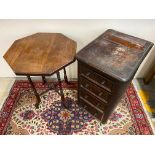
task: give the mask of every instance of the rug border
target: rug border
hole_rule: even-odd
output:
[[[13,110],[16,104],[15,103],[18,99],[18,93],[16,96],[17,98],[15,98],[14,103],[11,105],[13,105],[8,117],[5,125],[3,129],[2,128],[2,132],[0,129],[0,135],[3,135],[4,134],[6,129],[8,126],[9,120],[10,120],[12,116]],[[6,104],[9,99],[9,97],[10,97],[13,90],[17,82],[16,80],[15,80],[8,94],[8,96],[5,100],[0,111],[0,112],[4,110],[5,106],[8,106]]]
[[[142,107],[142,102],[141,102],[139,97],[133,84],[132,82],[129,86],[130,88],[131,86],[133,93],[134,91],[134,94],[138,101],[139,106],[140,105],[143,116],[147,125],[147,127],[149,127],[150,134],[148,135],[153,135],[154,134],[153,131],[152,127],[148,119],[143,106]],[[128,110],[131,110],[133,116],[132,117],[134,116],[134,120],[132,121],[135,121],[136,124],[140,133],[140,135],[146,135],[144,134],[143,134],[141,130],[140,131],[140,126],[141,122],[138,122],[135,114],[132,108],[131,104],[127,106],[131,109]],[[130,101],[130,97],[127,92],[126,90],[126,95],[128,100],[129,100],[130,103],[132,103],[131,99]]]

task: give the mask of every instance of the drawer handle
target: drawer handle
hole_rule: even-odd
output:
[[[104,85],[106,81],[105,80],[100,83],[103,85]]]
[[[97,115],[97,113],[95,113],[94,116],[95,118]]]
[[[89,97],[86,95],[83,97],[86,99]]]
[[[101,91],[98,95],[98,96],[102,96],[103,94]]]
[[[97,103],[97,107],[101,106],[100,105],[100,103]]]
[[[83,108],[86,109],[87,107],[85,104]]]
[[[89,84],[87,84],[86,83],[85,88],[88,88],[89,86]]]
[[[87,71],[86,76],[89,76],[90,74],[90,72],[88,72]]]

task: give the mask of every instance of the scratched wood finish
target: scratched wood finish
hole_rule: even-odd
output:
[[[151,42],[138,38],[113,30],[109,29],[104,33],[88,45],[81,50],[79,54],[77,54],[77,59],[78,59],[94,67],[111,76],[120,80],[126,81],[130,79],[138,68],[144,58],[153,45]]]
[[[79,81],[78,86],[78,104],[82,106],[94,116],[100,120],[101,122],[106,123],[109,117],[116,107],[135,74],[139,66],[153,45],[151,42],[138,38],[113,30],[108,30],[100,36],[85,47],[77,53],[78,67],[78,77]]]
[[[45,74],[46,75],[50,75],[55,72],[61,68],[62,68],[70,63],[75,60],[76,46],[76,42],[70,39],[62,34],[58,33],[37,33],[15,41],[9,49],[4,56],[4,58],[10,66],[15,73],[15,74],[20,75],[41,75]]]

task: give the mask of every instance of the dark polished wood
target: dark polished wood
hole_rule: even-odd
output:
[[[3,57],[7,62],[10,66],[16,75],[26,75],[34,91],[36,98],[37,98],[36,107],[37,108],[39,107],[40,97],[35,88],[30,76],[42,76],[43,84],[45,84],[46,80],[45,76],[50,76],[56,73],[57,75],[61,98],[64,103],[64,98],[63,91],[61,85],[61,81],[59,72],[62,68],[64,71],[64,78],[66,83],[69,84],[66,72],[65,67],[69,65],[75,61],[76,47],[76,42],[60,33],[37,33],[30,36],[29,36],[16,40],[8,50]],[[48,89],[51,90],[53,87],[56,91],[57,87],[53,86]]]
[[[64,67],[64,78],[65,82],[69,85],[71,84],[68,80],[66,72],[66,69]]]
[[[38,109],[39,108],[39,104],[41,100],[39,94],[38,94],[36,89],[34,85],[30,76],[27,76],[28,79],[31,85],[36,97],[37,101],[35,105],[36,108]]]
[[[78,86],[78,103],[94,116],[99,119],[102,123],[106,123],[109,117],[119,102],[125,91],[127,87],[130,83],[143,60],[154,44],[150,42],[139,38],[138,38],[113,30],[109,29],[104,33],[81,50],[77,53],[78,67],[78,77],[79,81]]]
[[[131,36],[117,31],[112,30],[108,30],[100,36],[81,50],[79,55],[78,53],[77,55],[77,59],[91,66],[93,66],[102,72],[107,74],[119,80],[127,81],[131,79],[134,74],[137,70],[142,61],[145,57],[150,49],[151,49],[153,45],[154,44],[150,42],[142,39]],[[113,38],[117,38],[118,39],[113,39]]]
[[[57,72],[57,76],[59,88],[60,89],[61,99],[63,102],[65,101],[63,92],[62,88],[61,77],[60,79],[60,74],[61,73]]]
[[[46,83],[46,79],[45,76],[42,76],[43,85],[44,84]]]

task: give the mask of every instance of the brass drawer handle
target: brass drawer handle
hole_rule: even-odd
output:
[[[103,94],[101,91],[98,95],[98,96],[102,96]]]
[[[95,113],[94,116],[95,118],[97,115],[97,113]]]
[[[89,84],[87,84],[86,83],[85,88],[88,88],[89,86]]]
[[[97,106],[98,108],[100,105],[100,103],[98,103]]]
[[[88,72],[87,71],[86,76],[89,76],[90,74],[90,72]]]
[[[86,99],[89,97],[86,95],[83,97]]]
[[[86,109],[87,107],[85,104],[83,108]]]
[[[106,81],[105,80],[100,83],[103,85],[104,85]]]

